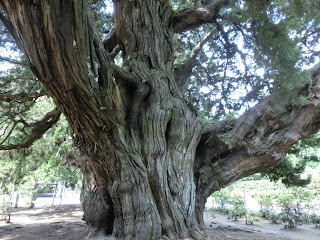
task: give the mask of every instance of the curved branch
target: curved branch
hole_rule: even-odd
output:
[[[34,100],[34,99],[45,95],[45,91],[43,90],[41,91],[39,91],[27,93],[11,94],[4,94],[0,95],[0,101],[8,102],[17,101],[29,101]]]
[[[277,94],[271,95],[235,120],[225,121],[209,125],[204,128],[202,137],[196,153],[196,161],[194,166],[195,179],[197,186],[197,206],[200,210],[204,206],[205,200],[212,192],[220,189],[237,180],[276,165],[282,161],[290,147],[303,138],[310,137],[320,130],[320,64],[318,64],[311,70],[312,76],[312,82],[306,86],[295,90],[297,95],[305,96],[307,100],[307,104],[293,105],[279,104],[281,97]]]
[[[111,65],[113,72],[113,73],[117,80],[126,85],[137,87],[138,87],[139,84],[136,78],[131,75],[122,68],[117,66],[118,65],[112,64]]]
[[[173,26],[173,29],[175,33],[179,33],[194,29],[206,23],[213,23],[218,16],[218,14],[221,8],[227,5],[230,2],[227,0],[217,0],[212,3],[204,7],[202,7],[195,9],[185,9],[176,13],[173,18],[172,22]]]
[[[6,145],[0,146],[0,150],[8,150],[26,148],[30,147],[34,142],[42,137],[45,132],[49,129],[60,119],[61,111],[56,108],[55,109],[45,115],[44,118],[38,121],[31,124],[29,125],[33,128],[32,129],[24,143]]]
[[[182,91],[183,93],[186,91],[188,83],[189,78],[192,72],[193,67],[198,64],[197,63],[196,58],[205,44],[210,40],[216,31],[216,29],[214,28],[201,39],[201,40],[192,50],[190,55],[185,64],[184,64],[178,68],[175,69],[174,73],[175,79],[179,87]]]
[[[33,5],[21,0],[10,1],[6,0],[1,0],[0,5],[8,18],[14,27],[14,33],[19,44],[24,51],[33,71],[48,93],[59,106],[59,107],[69,118],[68,120],[73,126],[82,125],[77,122],[87,122],[90,127],[95,127],[110,126],[115,123],[115,118],[119,115],[115,108],[120,107],[111,71],[111,64],[101,40],[97,32],[87,1],[80,0],[64,1],[36,1]],[[102,118],[97,118],[97,110],[101,114]],[[16,15],[17,10],[22,14]]]
[[[109,33],[102,41],[102,43],[105,49],[106,49],[110,54],[117,45],[118,43],[118,40],[116,34],[115,28],[112,28],[112,29]]]

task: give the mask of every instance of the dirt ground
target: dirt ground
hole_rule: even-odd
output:
[[[32,209],[20,208],[14,210],[11,219],[11,223],[0,222],[0,239],[3,240],[78,240],[84,239],[87,233],[87,229],[85,224],[82,220],[82,213],[80,205],[64,205],[53,207],[44,207]],[[270,224],[267,220],[261,219],[253,225],[246,225],[243,219],[236,221],[228,220],[226,216],[213,211],[213,213],[205,213],[204,217],[207,228],[208,235],[214,240],[316,240],[320,239],[320,229],[312,226],[314,225],[304,225],[292,230],[283,229],[283,225],[277,224]]]
[[[82,221],[82,210],[80,205],[60,205],[62,206],[36,208],[32,209],[24,208],[20,208],[14,209],[11,218],[11,223],[0,222],[0,240],[60,240],[60,239],[67,240],[80,240],[85,238],[87,233],[86,225],[84,221]]]
[[[228,220],[228,216],[217,212],[205,212],[204,215],[204,219],[208,234],[215,240],[320,240],[320,228],[316,228],[311,224],[304,224],[299,226],[295,229],[285,229],[283,224],[272,224],[267,220],[259,217],[255,217],[256,220],[253,225],[247,225],[244,218],[237,221],[232,220]]]

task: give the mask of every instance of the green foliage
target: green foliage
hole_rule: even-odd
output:
[[[255,222],[253,221],[257,221],[256,217],[255,219],[254,217],[250,212],[246,211],[245,216],[246,223],[247,225],[251,225]]]
[[[229,215],[228,219],[234,219],[236,221],[244,215],[245,215],[246,212],[245,207],[245,203],[244,199],[240,196],[235,196],[230,200],[230,204],[233,206],[228,210]]]
[[[9,218],[10,220],[11,208],[11,202],[5,201],[1,201],[1,198],[0,200],[0,220],[4,220],[8,222],[10,221]]]
[[[22,149],[0,152],[0,175],[0,191],[3,194],[10,194],[13,189],[14,189],[28,195],[30,204],[35,193],[35,185],[39,180],[45,184],[49,181],[55,181],[62,180],[66,181],[66,186],[74,187],[81,178],[80,170],[69,166],[62,165],[64,155],[70,150],[71,144],[70,137],[68,137],[68,131],[65,120],[61,120],[60,123],[48,131],[43,138],[39,140],[31,147],[27,149]],[[35,115],[38,111],[34,111]]]
[[[190,0],[172,0],[171,3],[171,4],[173,11],[182,10],[180,9],[189,8],[193,8],[194,6],[194,2],[196,1]]]
[[[215,192],[211,195],[215,200],[215,201],[219,206],[218,210],[221,212],[228,212],[228,210],[227,205],[230,204],[231,195],[229,189],[227,188],[225,188]]]
[[[281,216],[277,213],[273,211],[271,213],[270,211],[269,218],[268,216],[270,223],[277,224],[281,223],[282,219],[281,221]]]
[[[260,194],[258,200],[258,202],[260,206],[260,210],[262,217],[267,218],[269,218],[271,214],[273,211],[273,204],[272,200],[274,199],[274,196],[269,194],[269,195],[264,194]]]
[[[301,175],[304,171],[307,163],[306,159],[297,159],[295,155],[291,154],[288,154],[282,162],[278,165],[274,167],[272,167],[261,173],[262,175],[268,178],[272,181],[278,182],[276,181],[281,180],[284,185],[288,186],[304,186],[310,183],[311,181],[311,177],[309,174],[307,178],[302,178]]]
[[[311,223],[313,223],[317,228],[320,224],[320,215],[314,213],[310,215],[309,218]]]
[[[285,228],[296,228],[297,226],[302,224],[302,216],[303,214],[300,201],[295,204],[293,204],[293,202],[289,195],[283,195],[285,196],[280,196],[278,200],[277,200],[279,205],[281,206],[281,212],[279,215],[280,220],[284,223]]]
[[[283,223],[285,228],[294,228],[306,222],[310,222],[318,226],[319,224],[319,202],[320,196],[318,191],[319,189],[319,180],[313,179],[312,183],[304,187],[288,187],[278,181],[277,183],[271,182],[267,180],[241,180],[224,189],[211,195],[215,197],[215,203],[218,204],[222,203],[227,207],[223,207],[224,211],[229,213],[229,219],[235,219],[241,216],[237,213],[243,213],[243,208],[242,201],[252,203],[258,200],[262,217],[269,219],[270,223],[274,223],[276,224]],[[251,220],[256,220],[249,211],[256,210],[254,209],[250,209],[250,205],[247,204],[245,211],[245,215],[247,224],[251,224]],[[219,205],[215,208],[222,209]],[[244,198],[240,197],[241,195],[245,196]],[[233,216],[238,214],[236,217]],[[241,201],[236,201],[238,199]]]
[[[277,224],[281,222],[280,216],[279,215],[275,210],[274,206],[275,204],[274,199],[276,199],[276,194],[272,194],[268,193],[270,194],[260,194],[258,197],[258,202],[260,206],[260,212],[262,217],[269,219],[270,222],[273,223]]]
[[[93,17],[96,23],[97,29],[100,36],[100,37],[104,37],[105,35],[109,33],[110,29],[114,26],[112,13],[107,12],[106,9],[107,5],[111,6],[110,5],[113,3],[109,0],[105,1],[100,0],[96,2],[98,3],[92,4],[90,5],[92,13],[93,13]]]
[[[190,80],[190,84],[187,93],[190,102],[194,103],[195,107],[210,119],[222,119],[231,112],[244,110],[272,92],[279,92],[282,96],[281,100],[283,104],[288,102],[292,104],[304,104],[306,100],[303,96],[292,95],[294,88],[303,86],[310,81],[309,72],[301,69],[314,64],[319,56],[319,52],[316,49],[320,35],[320,15],[315,13],[319,11],[319,2],[315,0],[311,1],[293,1],[279,0],[275,1],[233,0],[228,7],[221,10],[222,19],[218,17],[213,25],[205,25],[198,29],[179,34],[179,43],[176,48],[177,52],[176,64],[177,68],[181,68],[194,48],[208,32],[216,27],[217,30],[211,41],[207,42],[197,57]],[[174,9],[193,8],[191,1],[173,1]],[[202,1],[204,6],[213,1]]]

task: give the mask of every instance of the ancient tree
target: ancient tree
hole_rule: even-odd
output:
[[[310,137],[320,129],[320,66],[305,72],[301,70],[303,42],[313,56],[320,28],[312,18],[316,15],[313,11],[316,1],[306,1],[304,6],[301,1],[234,1],[222,0],[200,1],[138,0],[114,0],[114,26],[102,40],[89,6],[97,1],[73,0],[1,0],[1,20],[27,58],[27,63],[48,95],[53,99],[56,109],[34,124],[25,141],[17,145],[8,144],[8,138],[2,141],[1,149],[28,147],[56,122],[62,112],[68,121],[74,143],[79,149],[81,156],[68,156],[80,159],[84,174],[84,191],[82,197],[85,220],[90,228],[90,237],[105,235],[107,239],[206,239],[202,217],[206,198],[213,192],[239,179],[279,164],[291,146],[301,139]],[[220,86],[220,94],[215,106],[206,103],[209,110],[215,107],[216,121],[201,120],[195,108],[203,110],[203,106],[193,104],[188,97],[197,81],[196,68],[205,76],[212,86]],[[237,118],[222,118],[224,109],[238,106],[230,104],[227,92],[232,91],[235,83],[228,82],[231,78],[249,85],[252,80],[257,83],[251,87],[249,101],[253,94],[259,102]],[[211,59],[216,58],[217,75],[212,77],[214,67],[209,69],[210,64],[199,66],[199,58],[209,58],[201,51],[209,47],[217,47],[211,50]],[[23,98],[33,98],[42,92],[5,95],[0,96],[1,101],[13,102]],[[257,63],[265,67],[264,79],[255,76],[250,69]],[[198,40],[185,41],[191,50],[178,51],[177,45],[182,43],[183,35],[186,39],[200,36]],[[229,65],[243,60],[242,73],[237,72]],[[242,42],[253,51],[243,51],[236,43]],[[308,25],[291,24],[294,20]],[[219,55],[217,49],[224,53]]]

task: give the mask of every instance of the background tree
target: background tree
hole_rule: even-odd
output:
[[[62,111],[68,122],[72,138],[81,155],[72,157],[80,162],[84,173],[85,193],[82,198],[85,218],[90,228],[90,237],[100,234],[111,234],[115,238],[138,239],[170,239],[185,238],[204,239],[202,215],[206,198],[213,192],[241,178],[279,164],[291,146],[301,139],[310,137],[319,130],[319,65],[314,66],[311,71],[303,70],[315,63],[319,54],[316,47],[319,42],[319,2],[314,0],[306,1],[256,1],[252,0],[178,1],[158,0],[114,1],[114,28],[110,29],[110,18],[104,17],[102,1],[89,1],[93,6],[89,7],[87,1],[78,0],[62,1],[42,1],[2,0],[0,18],[23,53],[27,63],[36,77],[31,76],[36,84],[40,83],[36,96],[31,87],[27,93],[13,92],[3,94],[4,109],[10,109],[10,114],[4,115],[2,149],[9,149],[27,147],[42,136],[58,119]],[[40,120],[26,119],[18,105],[10,107],[20,101],[27,100],[31,103],[40,93],[49,95],[57,107]],[[238,118],[236,111],[246,111]]]
[[[67,163],[64,159],[64,155],[72,149],[66,121],[63,118],[58,124],[49,129],[41,139],[28,148],[9,150],[4,150],[0,152],[0,190],[2,198],[5,197],[15,191],[20,193],[26,202],[31,203],[33,199],[33,195],[37,189],[35,188],[36,184],[45,186],[49,182],[64,180],[67,187],[74,187],[81,180],[80,170]],[[30,108],[28,117],[36,117],[54,106],[47,98],[42,98],[37,100],[34,106]],[[13,141],[13,136],[10,141]]]

